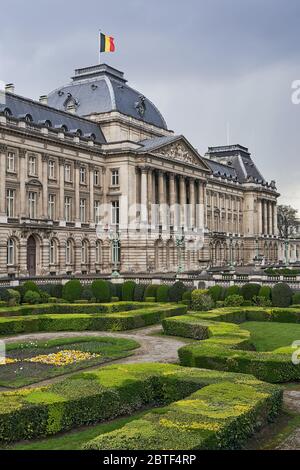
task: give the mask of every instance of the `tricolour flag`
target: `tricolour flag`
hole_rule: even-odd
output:
[[[110,36],[100,33],[100,52],[113,52],[115,51],[114,38]]]

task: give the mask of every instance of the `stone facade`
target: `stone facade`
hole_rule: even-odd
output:
[[[62,122],[54,126],[47,117],[54,110],[45,103],[45,96],[39,104],[15,95],[9,91],[0,113],[0,276],[22,277],[27,276],[110,273],[115,266],[122,272],[175,272],[181,262],[183,271],[196,271],[205,266],[223,266],[235,263],[239,265],[253,264],[255,259],[273,263],[284,260],[284,241],[279,239],[277,225],[277,199],[279,195],[274,184],[247,174],[246,166],[253,170],[253,162],[246,148],[238,146],[211,148],[206,156],[202,157],[183,136],[176,136],[164,126],[155,125],[155,117],[149,115],[148,122],[141,116],[126,114],[117,109],[91,112],[87,115],[77,117],[68,100],[67,111],[59,110],[54,117]],[[290,262],[299,258],[299,240],[291,240],[290,245]],[[18,107],[19,100],[29,110],[27,114],[13,112],[9,105]],[[34,116],[36,112],[45,118],[37,122]],[[73,117],[72,128],[64,124]],[[117,232],[119,240],[111,240]],[[107,67],[104,76],[110,75],[110,71]],[[170,207],[169,211],[162,210],[163,206]],[[201,244],[194,243],[201,237]],[[140,106],[134,105],[141,114]],[[188,225],[191,230],[183,231]]]

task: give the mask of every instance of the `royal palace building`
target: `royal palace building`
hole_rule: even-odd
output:
[[[121,272],[177,272],[179,264],[184,271],[198,271],[207,266],[250,265],[259,260],[266,264],[284,260],[285,252],[284,241],[279,238],[277,224],[277,200],[279,196],[274,181],[267,182],[256,167],[247,148],[240,145],[210,147],[204,157],[181,135],[176,135],[168,128],[162,115],[150,100],[140,93],[128,86],[123,73],[107,65],[103,64],[76,70],[71,82],[40,98],[39,102],[16,95],[13,85],[7,85],[0,98],[0,277],[13,277],[50,275],[111,273],[114,266]],[[289,243],[290,261],[299,259],[297,241]]]

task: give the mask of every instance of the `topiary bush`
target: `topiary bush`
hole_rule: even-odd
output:
[[[91,302],[94,296],[92,290],[91,286],[84,286],[82,290],[81,298],[82,300],[86,300],[90,302]]]
[[[169,295],[170,287],[166,285],[160,285],[157,290],[157,302],[169,302]]]
[[[110,302],[111,298],[111,292],[110,287],[107,281],[105,280],[94,280],[92,284],[91,288],[93,296],[96,300],[98,302],[103,302],[101,303]]]
[[[259,291],[258,295],[259,297],[263,297],[268,300],[271,300],[271,296],[272,290],[269,286],[262,286]]]
[[[255,296],[253,299],[253,304],[256,306],[267,307],[272,306],[272,301],[264,296]]]
[[[145,294],[144,295],[145,299],[150,297],[154,297],[156,299],[157,292],[159,285],[157,284],[150,284],[152,285],[148,285],[145,290]]]
[[[24,302],[30,304],[39,304],[41,301],[41,297],[38,291],[33,291],[27,290],[24,296]]]
[[[224,306],[227,307],[242,306],[244,301],[244,299],[242,296],[238,295],[231,295],[227,297],[224,302]]]
[[[288,307],[292,302],[293,293],[291,288],[290,288],[288,284],[284,283],[279,283],[274,286],[274,287],[272,291],[272,302],[273,306],[278,307]]]
[[[21,301],[21,295],[19,291],[12,289],[7,289],[7,302],[9,306],[12,306],[19,305]]]
[[[295,305],[299,305],[300,303],[300,292],[295,292],[293,295],[292,299],[292,303]]]
[[[244,298],[246,300],[251,300],[256,296],[258,296],[261,288],[261,286],[260,284],[252,283],[247,283],[243,285],[241,289],[241,294]]]
[[[133,301],[134,299],[134,292],[136,285],[137,284],[133,281],[127,281],[123,284],[122,291],[122,300],[125,301]]]
[[[192,310],[199,311],[207,311],[212,309],[215,305],[213,300],[209,294],[208,295],[208,290],[204,290],[198,289],[199,290],[194,290],[191,295],[192,299]]]
[[[31,281],[27,281],[22,284],[22,289],[24,293],[24,296],[27,291],[38,292],[39,292],[39,288],[35,282]]]
[[[223,287],[218,285],[216,285],[211,287],[210,287],[208,291],[209,294],[215,302],[222,300],[222,297],[221,299],[223,292]]]
[[[74,279],[69,281],[63,286],[63,290],[62,295],[63,299],[69,301],[69,302],[73,302],[76,300],[81,298],[82,290],[82,286],[79,280]]]
[[[113,285],[115,285],[115,292],[114,296],[118,297],[121,301],[122,299],[122,295],[123,283],[118,283]]]
[[[233,285],[225,289],[225,292],[224,299],[219,299],[221,300],[225,300],[228,296],[235,295],[242,295],[241,293],[241,289],[240,287],[236,285]]]
[[[105,281],[108,283],[110,291],[111,297],[113,297],[117,296],[117,291],[116,284],[110,281]]]
[[[182,300],[182,296],[183,294],[187,289],[183,282],[179,281],[177,281],[170,287],[169,294],[169,298],[171,302],[179,302]]]
[[[45,284],[47,285],[43,285],[39,286],[40,293],[43,292],[49,293],[50,297],[62,298],[63,285],[61,284]]]
[[[134,291],[134,298],[133,300],[138,302],[142,302],[144,299],[145,289],[145,285],[141,284],[136,284]]]

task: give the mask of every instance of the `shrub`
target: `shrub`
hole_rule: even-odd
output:
[[[148,297],[154,297],[156,299],[157,292],[159,285],[157,284],[151,284],[146,287],[144,297],[145,295],[145,300]]]
[[[50,296],[51,297],[62,298],[63,285],[61,284],[47,284],[39,287],[40,292],[45,292],[49,294]]]
[[[217,301],[216,304],[216,308],[223,308],[224,306],[224,302],[226,301]]]
[[[251,300],[252,302],[253,297],[258,296],[261,287],[259,284],[253,283],[247,283],[242,286],[241,293],[245,300]]]
[[[93,294],[91,286],[84,286],[82,290],[81,299],[84,300],[91,301],[93,297]]]
[[[220,301],[223,293],[223,287],[218,285],[216,285],[211,287],[210,287],[208,291],[209,294],[215,302]]]
[[[115,294],[113,294],[121,300],[122,300],[122,295],[123,283],[116,283],[118,284],[114,284],[115,288]]]
[[[154,303],[156,302],[156,298],[154,297],[146,297],[145,300],[145,302],[150,303]]]
[[[263,307],[267,307],[272,306],[272,301],[264,296],[255,296],[253,299],[253,301],[254,305]]]
[[[160,285],[157,290],[157,302],[168,302],[169,300],[169,295],[170,287],[166,285]]]
[[[122,300],[125,301],[133,301],[134,297],[134,292],[136,285],[137,284],[133,281],[127,281],[123,284],[122,291]]]
[[[72,302],[81,297],[82,290],[82,286],[80,282],[81,281],[74,279],[76,280],[71,280],[66,283],[63,287],[62,295],[63,299]]]
[[[273,306],[282,307],[287,307],[292,304],[292,299],[293,293],[291,288],[290,288],[288,284],[284,283],[279,283],[274,286],[274,287],[272,291],[272,302]]]
[[[244,300],[244,299],[242,296],[238,295],[230,295],[225,299],[224,304],[225,307],[234,306],[240,306],[243,304]]]
[[[193,291],[189,290],[185,292],[184,291],[182,298],[182,300],[187,300],[191,301],[192,299],[192,292]]]
[[[145,289],[145,285],[141,284],[136,284],[134,291],[134,301],[141,302],[144,300]]]
[[[105,281],[107,282],[109,286],[110,292],[111,297],[113,297],[117,296],[117,291],[116,284],[110,281]]]
[[[12,289],[7,289],[7,301],[9,306],[14,306],[20,304],[21,299],[21,295],[19,291]]]
[[[169,297],[171,302],[179,302],[182,300],[182,296],[185,291],[186,291],[186,287],[183,282],[179,281],[176,281],[170,288],[169,293]]]
[[[98,302],[103,302],[101,303],[110,302],[111,298],[111,293],[109,285],[107,281],[103,280],[95,280],[92,284],[91,288],[93,296],[96,300]]]
[[[199,311],[206,311],[210,310],[215,307],[214,306],[214,302],[210,295],[209,295],[207,290],[203,290],[197,289],[199,290],[194,290],[192,293],[192,310]]]
[[[111,302],[119,302],[119,298],[117,297],[111,297]]]
[[[295,292],[293,295],[292,299],[292,303],[295,305],[299,305],[300,303],[300,292]]]
[[[258,295],[259,297],[263,297],[269,300],[271,300],[271,296],[272,290],[269,286],[262,286],[259,291]]]
[[[243,304],[242,305],[246,307],[252,306],[253,304],[254,303],[250,300],[244,300]]]
[[[3,301],[8,302],[10,298],[10,296],[8,290],[10,289],[2,288],[1,286],[0,291],[0,299]]]
[[[241,289],[240,287],[236,285],[233,285],[225,289],[225,293],[223,301],[224,300],[229,296],[234,295],[241,295]]]
[[[39,292],[27,290],[24,296],[24,302],[30,304],[37,304],[41,302],[41,297],[39,293]]]
[[[27,281],[23,283],[22,286],[21,286],[24,293],[24,296],[27,291],[38,292],[39,292],[39,288],[36,284],[35,282],[31,281]]]
[[[47,292],[43,291],[40,291],[39,293],[41,300],[42,303],[48,303],[50,298],[50,296]]]

